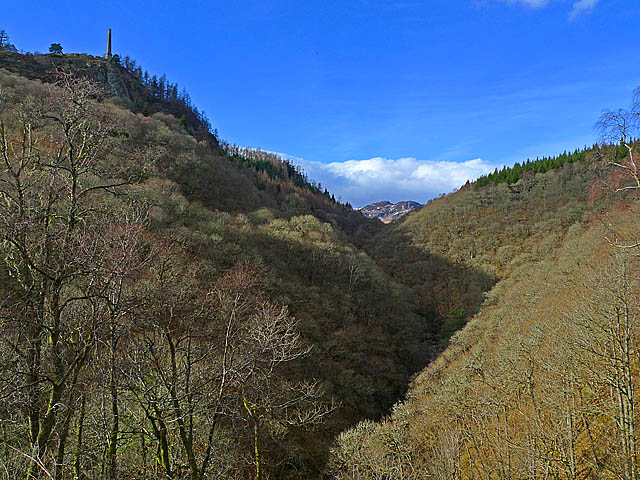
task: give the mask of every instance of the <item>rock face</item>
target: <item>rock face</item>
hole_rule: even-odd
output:
[[[24,55],[12,52],[0,51],[0,68],[27,78],[40,80],[48,83],[56,81],[58,71],[73,72],[78,75],[89,79],[105,87],[106,96],[119,97],[126,107],[131,108],[135,105],[141,105],[155,101],[151,94],[134,75],[121,66],[103,58],[83,54],[47,55]]]
[[[389,223],[396,220],[412,211],[420,209],[423,206],[419,203],[414,201],[403,201],[394,204],[388,201],[381,201],[366,206],[359,209],[360,212],[367,217],[372,218],[377,218],[384,223]]]

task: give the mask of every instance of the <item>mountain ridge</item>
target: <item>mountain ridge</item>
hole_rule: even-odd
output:
[[[375,218],[386,224],[395,221],[413,211],[419,210],[423,205],[414,201],[402,201],[394,203],[387,201],[378,201],[357,209],[360,212],[365,216],[369,218]]]

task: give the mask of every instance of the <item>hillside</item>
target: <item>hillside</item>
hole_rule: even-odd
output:
[[[635,388],[639,377],[637,347],[640,324],[637,245],[638,207],[634,163],[636,143],[626,136],[618,147],[595,147],[561,159],[551,168],[506,169],[450,195],[434,201],[391,228],[380,233],[368,248],[395,280],[414,283],[413,298],[441,315],[446,314],[441,334],[443,340],[450,337],[448,348],[413,381],[406,400],[397,404],[389,418],[377,423],[366,421],[340,435],[332,460],[333,476],[344,479],[393,478],[417,479],[430,478],[633,478],[637,470]],[[475,272],[488,273],[495,283],[485,295],[479,279],[433,274],[427,258],[436,253]],[[457,294],[431,297],[422,290],[426,284],[432,292],[434,282]],[[390,244],[405,246],[395,250],[402,257],[385,260]],[[466,325],[452,336],[453,327]],[[556,159],[542,159],[551,166]]]
[[[362,418],[380,418],[405,391],[410,377],[434,355],[436,341],[429,326],[416,312],[403,287],[387,276],[350,238],[364,240],[381,225],[332,200],[281,159],[235,151],[181,121],[170,102],[157,100],[139,111],[134,104],[148,94],[119,67],[87,56],[28,56],[2,52],[0,65],[46,82],[33,81],[1,69],[2,197],[0,216],[2,239],[2,313],[0,411],[4,421],[0,457],[4,471],[37,477],[45,469],[58,479],[76,474],[86,478],[198,478],[216,471],[228,478],[245,478],[257,469],[271,478],[311,478],[320,476],[333,436]],[[115,97],[111,87],[132,80],[128,98]],[[37,452],[40,466],[14,452]],[[58,67],[64,73],[49,76]]]
[[[0,479],[37,479],[269,479],[637,478],[635,386],[640,373],[637,196],[636,141],[623,136],[603,124],[606,144],[504,168],[437,199],[387,225],[339,203],[297,167],[271,153],[231,146],[218,137],[205,116],[171,85],[146,80],[140,69],[85,55],[27,55],[0,50]]]
[[[555,251],[572,225],[583,221],[588,208],[590,189],[597,175],[597,168],[593,162],[568,163],[561,169],[542,174],[527,175],[514,185],[504,183],[480,188],[465,187],[454,193],[430,202],[417,212],[411,214],[372,237],[364,247],[383,269],[397,281],[407,286],[415,304],[424,317],[440,326],[440,339],[442,343],[478,311],[486,293],[499,281],[508,277],[515,268],[534,263]],[[595,159],[599,154],[595,150],[589,158]]]
[[[73,72],[102,86],[104,95],[110,102],[137,113],[143,113],[148,116],[158,112],[168,113],[180,119],[183,126],[199,140],[204,140],[216,147],[219,140],[209,131],[211,128],[205,115],[192,105],[187,91],[179,92],[177,84],[170,84],[164,75],[159,82],[156,76],[151,77],[133,62],[128,68],[115,61],[84,54],[45,55],[23,54],[0,48],[0,68],[29,79],[50,83],[57,81],[59,72]]]

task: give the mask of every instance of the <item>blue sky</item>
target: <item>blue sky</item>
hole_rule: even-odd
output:
[[[151,73],[163,74],[187,88],[197,106],[206,111],[223,138],[231,143],[284,153],[302,164],[312,177],[355,206],[378,200],[414,200],[422,202],[498,166],[595,143],[593,125],[604,108],[626,105],[640,80],[639,44],[640,6],[638,0],[392,0],[257,1],[77,2],[62,0],[52,3],[31,0],[27,9],[20,1],[3,4],[0,27],[7,30],[16,46],[25,50],[46,52],[50,43],[59,41],[67,52],[84,52],[100,55],[104,50],[107,28],[113,28],[114,52],[133,57]]]

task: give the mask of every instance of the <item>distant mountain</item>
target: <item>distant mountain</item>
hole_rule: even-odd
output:
[[[377,218],[384,223],[389,223],[396,220],[412,211],[420,209],[423,206],[419,203],[414,201],[403,201],[394,204],[388,201],[380,201],[366,206],[359,209],[360,212],[367,217],[372,218]]]

